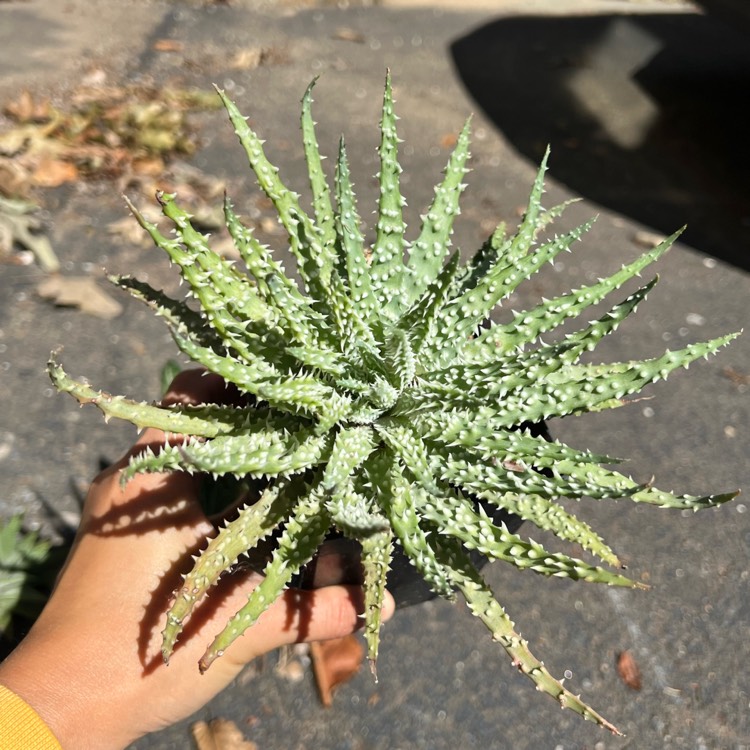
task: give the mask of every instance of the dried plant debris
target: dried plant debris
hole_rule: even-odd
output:
[[[246,740],[241,731],[233,721],[227,719],[219,718],[209,722],[199,721],[192,725],[191,731],[198,750],[257,750],[257,745],[253,742]]]
[[[361,44],[364,44],[366,40],[366,36],[358,30],[350,27],[340,27],[335,30],[332,36],[333,39],[340,41],[344,41]]]
[[[739,388],[744,388],[750,385],[750,374],[741,372],[730,366],[727,366],[722,369],[722,375]]]
[[[642,684],[642,676],[638,665],[630,651],[622,651],[617,658],[617,671],[620,677],[626,686],[636,691],[641,690]]]
[[[283,646],[278,649],[278,659],[274,669],[275,674],[287,681],[293,683],[298,683],[304,679],[306,672],[306,667],[309,666],[310,658],[310,645],[305,643]]]
[[[177,194],[189,208],[193,223],[216,237],[218,243],[224,242],[233,247],[231,239],[226,231],[221,208],[217,206],[216,199],[223,195],[227,187],[226,181],[203,172],[199,169],[181,160],[176,160],[163,170],[156,171],[152,174],[148,172],[130,173],[122,176],[118,183],[118,192],[132,196],[135,193],[152,196],[158,191]],[[142,232],[141,228],[133,222],[130,215],[109,223],[108,231],[113,237],[130,245],[148,247],[151,243],[150,238]],[[152,220],[156,220],[160,212],[155,210],[147,213]],[[231,256],[236,258],[236,252],[229,247]]]
[[[191,170],[186,165],[170,176],[169,171],[175,156],[192,154],[197,149],[197,138],[188,121],[190,112],[217,108],[216,95],[204,91],[139,84],[124,86],[105,86],[106,74],[87,76],[87,83],[74,90],[63,108],[25,91],[2,108],[8,127],[0,128],[0,261],[17,260],[13,250],[29,250],[43,272],[56,272],[60,265],[35,213],[38,208],[34,195],[38,189],[53,188],[87,179],[117,178],[121,190],[141,187],[151,195],[158,189],[173,188],[185,196],[186,202],[201,216],[209,211],[203,201],[213,199],[223,191],[224,184],[201,173],[183,177]],[[166,174],[167,185],[157,184],[157,180]]]
[[[355,635],[348,635],[343,637],[311,644],[310,651],[317,687],[321,701],[325,707],[332,707],[333,693],[337,687],[351,679],[359,671],[365,655],[364,648],[359,638]]]
[[[13,251],[18,248],[31,252],[42,270],[48,272],[55,272],[59,270],[60,264],[52,248],[48,238],[41,232],[42,225],[37,213],[40,207],[31,202],[26,201],[5,199],[0,196],[0,260],[4,261],[13,257]]]
[[[254,46],[240,49],[232,56],[229,62],[229,68],[233,70],[251,70],[260,66],[273,54],[272,50],[265,49],[261,47]]]
[[[153,50],[160,52],[182,52],[184,48],[184,45],[181,41],[173,39],[158,39],[153,45]]]
[[[75,307],[88,314],[105,319],[114,318],[122,312],[122,305],[99,287],[94,278],[89,276],[64,276],[54,275],[47,279],[37,286],[36,292],[43,298],[51,301],[60,306]]]
[[[175,155],[193,153],[197,146],[196,137],[188,122],[189,112],[216,108],[215,96],[204,91],[136,84],[124,86],[82,86],[73,92],[66,108],[57,107],[48,99],[36,99],[30,92],[24,92],[15,100],[5,105],[4,112],[12,126],[0,132],[0,194],[12,197],[27,195],[30,188],[53,187],[91,177],[118,177],[131,172],[157,174],[165,168],[166,160]]]

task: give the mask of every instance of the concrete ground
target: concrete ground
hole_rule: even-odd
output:
[[[600,220],[575,252],[520,290],[516,306],[527,305],[613,271],[636,256],[654,237],[690,223],[683,241],[659,263],[660,284],[632,321],[602,346],[601,359],[639,358],[747,326],[750,289],[748,150],[740,108],[750,75],[747,32],[677,1],[533,2],[238,2],[216,5],[196,2],[32,1],[0,3],[0,102],[15,98],[24,86],[63,102],[81,78],[101,70],[108,84],[147,79],[208,88],[215,81],[230,93],[263,137],[288,184],[306,190],[298,129],[298,102],[310,79],[319,74],[315,110],[322,150],[333,155],[339,132],[345,132],[364,221],[374,200],[378,111],[386,67],[394,76],[410,227],[431,196],[453,138],[469,113],[474,112],[473,162],[455,241],[468,252],[501,220],[516,221],[544,146],[553,144],[547,203],[580,196],[559,225],[566,230],[597,213]],[[625,732],[626,739],[613,738],[536,693],[462,607],[436,601],[400,612],[385,629],[377,686],[365,670],[336,694],[333,709],[321,708],[308,670],[296,682],[269,657],[188,722],[134,744],[140,750],[190,747],[189,724],[197,718],[231,717],[261,750],[537,749],[671,748],[748,750],[750,746],[750,680],[744,665],[749,654],[750,514],[742,497],[727,507],[695,515],[619,504],[581,503],[579,510],[629,563],[630,574],[653,584],[651,592],[624,592],[540,579],[495,566],[489,574],[500,599],[544,662]],[[163,326],[146,311],[124,299],[124,313],[108,321],[52,305],[34,292],[43,275],[35,265],[3,265],[0,274],[0,513],[23,509],[44,526],[50,509],[74,515],[78,489],[128,445],[133,433],[52,392],[43,368],[49,351],[63,343],[65,365],[104,389],[141,398],[157,397],[159,368],[174,351]],[[750,350],[747,334],[718,356],[649,390],[654,399],[625,409],[550,425],[555,435],[576,445],[628,457],[634,477],[685,493],[747,488]],[[126,215],[117,186],[102,181],[46,191],[45,216],[64,275],[102,275],[100,268],[147,277],[151,284],[175,291],[175,278],[158,252],[110,236],[107,226]],[[264,211],[223,114],[217,110],[197,117],[203,144],[190,163],[226,181],[236,202]],[[629,689],[616,673],[616,656],[629,650],[642,671],[642,690]],[[265,62],[254,69],[230,68],[238,52],[265,49]],[[154,42],[173,39],[175,51],[156,52]]]

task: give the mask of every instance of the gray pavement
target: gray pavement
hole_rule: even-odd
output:
[[[62,100],[83,75],[102,69],[111,83],[147,78],[195,86],[222,85],[251,119],[289,183],[306,190],[298,129],[299,98],[312,77],[319,74],[315,110],[322,150],[333,155],[339,132],[345,132],[364,220],[374,200],[378,111],[386,66],[394,75],[410,226],[415,226],[447,157],[447,147],[468,114],[474,112],[473,162],[455,242],[473,250],[498,220],[516,221],[545,143],[553,144],[547,202],[582,196],[560,224],[566,229],[598,212],[599,222],[575,252],[528,284],[513,303],[518,308],[611,272],[640,252],[648,237],[691,222],[685,241],[659,262],[660,284],[632,321],[602,347],[602,359],[638,357],[747,326],[749,289],[747,149],[732,120],[750,74],[741,31],[675,3],[603,2],[595,15],[582,15],[574,3],[556,3],[556,13],[522,13],[519,3],[431,5],[253,2],[205,7],[196,2],[0,2],[0,99],[13,98],[25,84]],[[197,716],[233,718],[260,750],[362,750],[420,748],[544,749],[675,748],[750,749],[750,682],[745,665],[750,655],[750,514],[742,498],[726,508],[695,515],[617,504],[582,503],[578,509],[629,563],[630,573],[653,584],[651,592],[622,592],[521,575],[497,565],[488,573],[502,602],[542,659],[628,735],[616,740],[535,692],[461,605],[433,602],[400,612],[385,629],[377,686],[365,670],[338,692],[331,710],[319,706],[308,670],[299,682],[281,676],[272,657],[256,665]],[[33,266],[5,265],[0,269],[0,513],[24,508],[42,524],[52,508],[74,514],[77,489],[128,445],[133,433],[52,392],[43,369],[49,351],[63,343],[68,369],[108,390],[141,398],[157,397],[159,367],[174,352],[163,326],[137,304],[125,301],[123,315],[105,321],[42,301],[33,290],[44,275]],[[748,466],[750,348],[746,334],[720,355],[648,391],[655,398],[623,410],[551,424],[553,433],[574,444],[629,457],[633,476],[684,492],[750,488]],[[55,248],[67,274],[136,273],[173,292],[176,280],[160,253],[110,238],[106,226],[127,214],[114,185],[100,182],[47,191],[43,198]],[[231,130],[219,110],[198,117],[203,144],[191,163],[227,181],[237,204],[257,198]],[[134,744],[140,750],[191,747],[188,726],[193,720]],[[630,650],[644,675],[640,692],[626,688],[615,670],[616,654]],[[228,61],[247,47],[274,51],[253,70],[230,70]],[[180,52],[154,53],[157,38],[181,41]]]

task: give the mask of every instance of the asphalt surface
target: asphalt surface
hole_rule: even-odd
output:
[[[633,320],[602,345],[600,359],[639,358],[746,327],[750,294],[748,155],[738,110],[750,76],[746,31],[675,3],[605,2],[582,13],[574,3],[556,3],[554,18],[541,6],[524,16],[518,3],[452,7],[254,2],[204,7],[195,2],[0,2],[0,94],[5,102],[26,86],[62,101],[84,74],[102,69],[111,83],[149,78],[208,88],[213,81],[226,88],[264,138],[285,179],[302,193],[306,188],[298,128],[299,101],[309,81],[319,74],[315,110],[322,150],[333,155],[339,133],[345,132],[363,218],[374,204],[378,112],[386,67],[393,72],[410,224],[414,228],[447,159],[449,145],[468,114],[474,112],[473,161],[455,244],[472,251],[499,220],[516,221],[546,142],[553,144],[547,203],[580,196],[559,225],[566,230],[598,213],[599,221],[576,251],[520,289],[515,308],[610,273],[637,255],[651,236],[691,224],[684,238],[657,266],[662,280]],[[539,657],[628,735],[615,739],[535,692],[461,605],[433,602],[402,611],[385,628],[376,686],[366,669],[338,692],[331,710],[319,706],[309,669],[295,682],[267,657],[189,721],[133,745],[140,750],[190,747],[189,726],[196,718],[229,717],[262,749],[395,750],[399,748],[566,749],[672,748],[749,750],[750,746],[750,625],[750,513],[742,496],[730,506],[696,515],[628,505],[582,502],[578,509],[629,563],[630,574],[653,585],[651,592],[623,592],[518,574],[497,565],[488,572],[499,597]],[[51,510],[75,515],[78,491],[105,461],[119,456],[134,435],[126,425],[104,424],[97,413],[53,392],[43,370],[48,352],[63,343],[67,368],[107,390],[146,399],[158,396],[158,371],[174,350],[162,325],[137,304],[124,300],[124,314],[109,321],[53,306],[33,292],[43,275],[34,265],[0,267],[0,513],[23,509],[46,529]],[[723,353],[648,390],[653,399],[621,410],[551,424],[553,434],[573,444],[629,458],[633,477],[685,493],[750,489],[748,462],[750,347],[747,333]],[[49,230],[65,274],[135,273],[173,293],[177,282],[160,253],[111,239],[106,226],[127,214],[114,185],[106,182],[49,190],[44,197]],[[257,195],[230,127],[219,110],[199,117],[202,146],[191,163],[227,181],[237,204]],[[642,671],[642,689],[632,690],[617,676],[616,657],[629,650]],[[229,70],[235,52],[253,47],[274,52],[254,70]],[[180,52],[154,52],[157,39],[180,41]]]

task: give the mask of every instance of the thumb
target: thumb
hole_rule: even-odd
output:
[[[355,631],[364,625],[365,602],[362,587],[358,585],[334,585],[311,590],[288,589],[282,596],[288,615],[292,616],[291,627],[280,632],[290,638],[283,643],[318,641],[341,637]],[[385,621],[391,618],[396,607],[393,598],[386,590],[380,620]]]
[[[288,589],[280,597],[259,619],[256,624],[228,648],[223,659],[229,658],[234,663],[245,663],[266,652],[282,646],[298,642],[320,641],[344,636],[354,632],[363,626],[364,599],[361,586],[334,585],[312,590]],[[390,620],[395,610],[395,603],[392,597],[386,590],[381,615],[382,621]],[[219,666],[220,658],[214,666]]]

